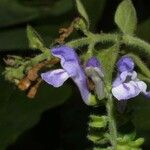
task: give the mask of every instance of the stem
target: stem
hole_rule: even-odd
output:
[[[150,55],[150,44],[149,44],[146,42],[138,38],[128,35],[124,35],[123,38],[123,43],[130,46],[137,48],[139,48],[139,50],[143,50],[149,55]],[[142,52],[144,51],[140,51]]]
[[[51,58],[51,54],[50,54],[49,50],[45,50],[44,52],[34,57],[30,60],[25,62],[23,65],[24,66],[33,66],[39,63],[40,62],[41,62],[45,60],[49,60]]]
[[[113,150],[116,150],[117,140],[116,141],[117,137],[117,132],[115,120],[114,111],[114,105],[113,101],[112,96],[110,93],[108,96],[107,104],[106,105],[107,113],[109,120],[109,131],[111,140],[110,138],[110,140],[113,147]]]
[[[65,44],[74,48],[81,47],[85,45],[87,45],[91,43],[91,39],[95,44],[99,42],[103,43],[108,42],[116,43],[118,40],[119,35],[117,34],[107,34],[101,33],[103,34],[90,34],[90,36],[88,37],[86,37],[74,40],[70,42],[69,42]]]
[[[88,56],[92,57],[93,56],[93,52],[95,44],[94,42],[91,42],[88,47],[88,48],[87,52]]]

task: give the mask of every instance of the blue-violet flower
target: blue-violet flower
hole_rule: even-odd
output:
[[[42,79],[48,83],[49,84],[54,86],[55,87],[60,87],[69,77],[72,78],[75,83],[78,87],[80,91],[82,98],[86,104],[91,105],[91,100],[93,97],[89,91],[87,84],[87,81],[85,73],[82,67],[81,67],[79,59],[77,55],[73,49],[67,46],[63,45],[55,47],[51,51],[53,56],[60,58],[60,63],[63,69],[58,69],[46,72],[41,74]]]
[[[88,77],[90,77],[93,82],[94,82],[95,88],[96,93],[99,99],[103,99],[105,96],[104,87],[104,83],[102,79],[104,78],[103,70],[101,65],[97,58],[95,57],[91,57],[91,58],[87,60],[89,61],[87,61],[85,70]]]
[[[130,57],[124,56],[118,61],[117,66],[119,71],[117,77],[114,81],[112,87],[112,94],[119,100],[127,100],[131,98],[135,97],[141,93],[141,92],[148,96],[150,95],[150,92],[147,92],[147,87],[146,83],[142,81],[137,78],[137,74],[134,70],[134,64],[133,60]]]

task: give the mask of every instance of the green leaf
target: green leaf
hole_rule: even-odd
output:
[[[50,7],[49,5],[49,12],[52,16],[53,15],[57,16],[62,15],[69,11],[73,8],[73,1],[69,0],[58,0],[60,1],[56,1],[53,6]]]
[[[110,48],[99,51],[98,56],[99,59],[103,65],[104,73],[104,78],[107,83],[111,84],[112,80],[112,76],[114,69],[116,61],[116,60],[118,56],[119,45],[115,45],[111,47]]]
[[[19,27],[11,29],[11,28],[6,30],[2,30],[0,33],[0,40],[1,38],[0,47],[0,51],[5,50],[12,50],[10,51],[17,50],[24,50],[29,49],[28,44],[28,40],[26,34],[26,26],[22,27]],[[48,25],[39,25],[35,26],[36,30],[42,35],[43,39],[46,44],[46,46],[49,46],[53,39],[54,38],[56,37],[57,33],[58,26],[56,25],[46,24]]]
[[[90,25],[90,29],[93,30],[95,30],[97,26],[97,25],[101,18],[103,14],[105,7],[105,5],[107,1],[105,0],[91,0],[93,1],[86,0],[82,0],[83,5],[86,7],[86,10],[89,15],[89,19],[91,23]]]
[[[95,128],[105,128],[107,124],[108,120],[107,116],[100,116],[90,115],[90,119],[89,126]]]
[[[65,85],[60,88],[53,88],[50,86],[46,84],[44,84],[41,86],[35,99],[28,99],[25,94],[25,93],[15,89],[14,87],[7,82],[3,80],[2,76],[0,76],[0,105],[0,150],[6,150],[6,147],[13,142],[14,142],[19,135],[26,130],[34,126],[39,120],[41,115],[44,111],[55,107],[62,104],[63,103],[68,99],[71,94],[71,88],[66,85]]]
[[[132,0],[123,0],[118,7],[115,14],[115,22],[123,33],[128,34],[133,34],[136,29],[137,24],[137,20],[136,11],[131,1]]]
[[[43,41],[39,34],[35,31],[35,29],[30,26],[27,26],[27,35],[29,43],[29,47],[32,49],[39,49],[40,50],[44,48]]]
[[[89,27],[89,18],[85,9],[83,5],[80,0],[76,0],[76,3],[79,14],[84,18],[87,24],[88,29]]]
[[[0,3],[0,28],[4,27],[13,26],[19,24],[25,23],[33,20],[38,18],[42,18],[43,20],[43,16],[47,16],[52,15],[56,17],[56,16],[60,16],[60,15],[64,14],[69,11],[73,8],[73,2],[69,0],[58,0],[53,3],[47,4],[46,6],[36,7],[34,6],[33,8],[32,4],[33,2],[31,1],[29,6],[23,4],[17,0],[1,0]]]
[[[134,130],[130,131],[127,132],[129,133],[122,133],[124,134],[120,133],[119,134],[119,138],[117,140],[119,143],[123,143],[128,142],[135,140],[136,136],[136,131]]]

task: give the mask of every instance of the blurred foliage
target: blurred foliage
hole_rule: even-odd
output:
[[[28,45],[26,33],[26,27],[28,24],[33,26],[40,34],[46,43],[47,47],[49,47],[51,43],[58,35],[58,29],[64,26],[68,26],[73,19],[78,16],[75,10],[75,5],[74,0],[6,0],[0,0],[0,51],[8,55],[10,51],[22,52],[24,56],[25,53],[30,50]],[[5,150],[8,145],[12,143],[25,131],[37,124],[40,119],[42,113],[47,110],[55,107],[62,104],[70,97],[71,93],[71,89],[67,84],[57,90],[49,86],[43,85],[40,87],[39,92],[36,98],[32,100],[27,99],[25,94],[18,90],[12,85],[5,81],[4,80],[2,74],[0,77],[0,150]],[[83,3],[89,15],[89,17],[92,31],[97,31],[97,29],[102,24],[111,30],[113,26],[110,24],[112,21],[108,22],[107,17],[112,16],[113,18],[113,11],[115,7],[119,1],[95,0],[90,1],[88,0],[82,0]],[[150,141],[150,123],[149,119],[150,111],[150,102],[142,97],[142,99],[140,96],[138,100],[131,100],[129,106],[134,109],[134,117],[133,121],[137,128],[138,134],[141,136],[146,137],[146,146]],[[145,20],[142,20],[139,24],[137,28],[137,35],[145,40],[150,41],[150,27],[149,29],[150,22],[150,18]],[[79,144],[81,137],[77,137],[80,135],[75,135],[75,132],[79,130],[75,126],[74,129],[76,131],[71,130],[68,134],[69,135],[65,135],[69,141],[70,136],[76,136],[77,141]],[[65,112],[65,115],[74,111],[80,106],[76,105],[74,109],[70,108],[70,111]],[[69,118],[73,120],[79,119],[79,122],[81,117],[74,119],[71,114]],[[61,119],[67,124],[67,118],[69,117],[64,117],[66,120]],[[76,114],[75,112],[74,115],[80,116],[80,111]],[[0,73],[3,69],[2,63],[1,63]],[[72,126],[74,126],[74,122],[70,121]],[[134,3],[137,4],[141,4],[140,2]],[[81,121],[78,125],[82,124]],[[67,107],[71,107],[70,105]],[[73,135],[70,134],[74,133]]]
[[[9,0],[2,0],[2,4],[1,2],[0,7],[1,8],[0,15],[2,16],[0,19],[1,24],[0,25],[0,50],[14,50],[19,49],[24,50],[28,49],[27,39],[26,36],[26,25],[29,24],[33,25],[36,29],[43,37],[47,44],[48,47],[52,41],[58,34],[57,30],[58,32],[59,27],[61,27],[67,25],[73,20],[72,16],[76,17],[77,16],[74,12],[75,8],[75,4],[73,0],[56,0],[52,2],[51,0],[37,1],[33,1],[33,6],[31,1],[23,0],[25,1]],[[92,28],[94,28],[96,24],[99,20],[102,14],[105,4],[105,0],[97,1],[99,0],[94,0],[94,3],[88,3],[88,1],[89,0],[83,0],[83,3],[87,5],[88,4],[87,9],[88,13],[89,12],[94,9],[95,10],[88,14],[90,14],[91,24],[92,22]],[[41,6],[40,2],[41,4],[42,2],[42,7],[38,7]],[[95,11],[96,13],[98,15],[95,15]],[[25,4],[27,5],[22,5]],[[37,4],[39,5],[34,5]],[[96,9],[95,7],[96,4]]]
[[[145,20],[138,26],[137,33],[137,35],[143,39],[149,42],[150,42],[150,33],[149,35],[150,31],[150,27],[149,29],[150,25],[150,18],[149,18]]]
[[[8,145],[15,141],[16,138],[23,132],[27,129],[33,127],[39,120],[42,112],[46,110],[57,106],[63,103],[68,99],[71,94],[71,89],[66,85],[56,90],[53,88],[49,86],[44,85],[44,84],[40,87],[39,92],[36,97],[35,99],[28,99],[26,95],[22,92],[16,89],[15,88],[14,86],[3,80],[2,76],[0,76],[0,92],[1,90],[0,99],[0,150],[1,150],[5,149]]]

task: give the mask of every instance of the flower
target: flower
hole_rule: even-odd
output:
[[[113,96],[117,98],[119,100],[127,100],[134,97],[138,96],[141,92],[148,96],[150,95],[150,92],[147,92],[147,87],[146,83],[137,78],[137,73],[133,70],[134,68],[134,64],[133,60],[130,57],[124,56],[118,61],[117,65],[119,73],[118,73],[117,77],[114,81],[112,87],[112,92]]]
[[[104,88],[104,84],[102,79],[104,78],[103,70],[101,65],[97,58],[96,57],[92,57],[87,61],[85,70],[88,77],[90,77],[94,83],[95,87],[96,93],[99,99],[103,99],[105,95]]]
[[[128,72],[133,71],[134,67],[134,63],[132,59],[130,57],[124,56],[117,62],[117,66],[120,73],[121,72],[128,71]]]
[[[63,84],[69,77],[72,78],[72,79],[78,87],[80,91],[82,98],[86,104],[90,105],[94,97],[92,97],[92,96],[88,89],[86,77],[85,73],[82,67],[81,67],[79,59],[77,55],[73,49],[67,46],[63,45],[59,46],[58,46],[52,49],[52,51],[51,51],[53,56],[60,58],[60,63],[63,69],[58,69],[46,72],[41,74],[42,79],[48,83],[49,84],[55,87],[59,87],[63,85]]]

